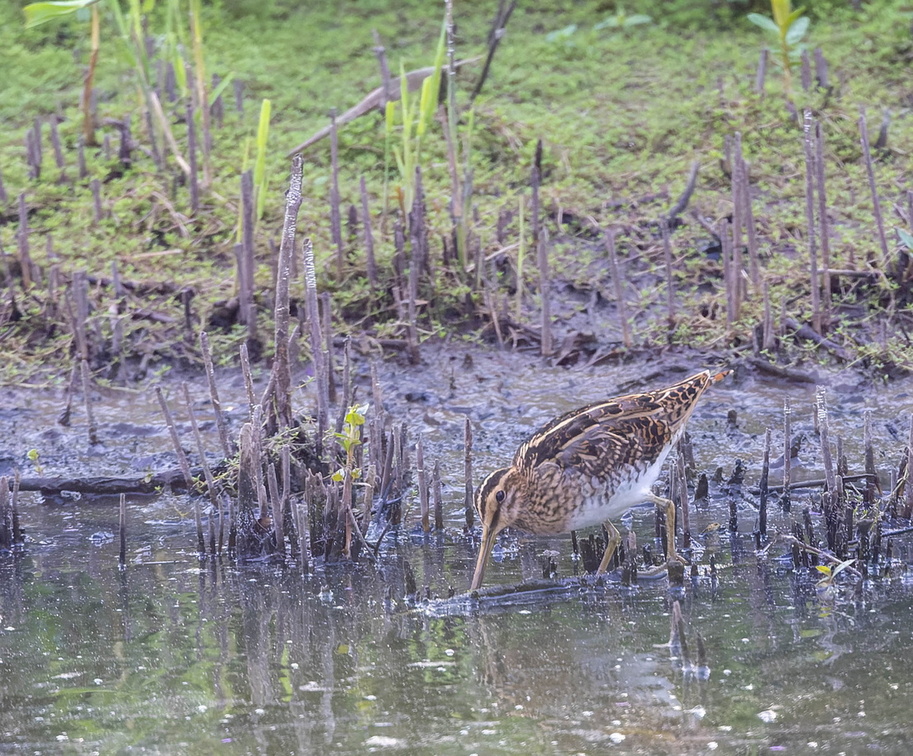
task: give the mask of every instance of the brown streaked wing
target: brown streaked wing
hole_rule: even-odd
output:
[[[578,458],[582,461],[587,457],[594,456],[603,457],[605,452],[597,451],[599,446],[618,447],[619,451],[628,443],[626,436],[632,429],[627,425],[632,421],[662,412],[663,406],[654,401],[651,395],[642,394],[623,397],[607,402],[595,403],[568,413],[552,421],[520,446],[515,456],[514,466],[521,469],[532,469],[545,462]]]
[[[577,472],[596,477],[605,478],[622,468],[629,467],[645,468],[655,462],[672,437],[673,430],[660,417],[640,416],[634,417],[627,416],[587,427],[571,438],[566,438],[560,446],[552,444],[550,457],[545,456],[543,445],[538,446],[538,463],[525,469],[531,472],[537,464],[553,463],[564,469],[572,469]]]

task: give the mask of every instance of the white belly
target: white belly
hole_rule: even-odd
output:
[[[674,444],[674,439],[659,456],[656,461],[639,475],[630,477],[615,485],[594,481],[591,495],[585,498],[584,503],[576,509],[566,523],[566,529],[573,530],[598,525],[621,516],[632,507],[649,501],[653,494],[651,489],[659,475],[666,457]]]

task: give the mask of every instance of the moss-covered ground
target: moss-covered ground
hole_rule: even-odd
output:
[[[458,73],[459,135],[472,175],[470,258],[484,260],[482,270],[465,272],[441,250],[451,235],[451,181],[441,120],[431,125],[421,151],[431,262],[417,308],[419,338],[448,334],[493,340],[492,312],[504,338],[536,339],[540,293],[530,238],[530,170],[537,139],[544,141],[540,212],[549,241],[556,340],[591,331],[605,355],[670,344],[758,353],[764,306],[760,287],[747,285],[747,298],[735,322],[728,322],[719,247],[708,229],[734,212],[725,140],[741,132],[758,232],[762,282],[767,284],[775,338],[764,357],[773,361],[860,360],[878,376],[912,367],[910,269],[901,231],[909,232],[913,39],[910,7],[903,2],[817,3],[812,7],[807,47],[820,49],[828,64],[829,87],[803,90],[798,63],[789,82],[772,58],[763,95],[754,90],[759,53],[771,40],[744,15],[767,4],[686,0],[628,3],[626,11],[650,14],[652,22],[620,29],[593,27],[621,11],[613,2],[520,3],[509,22],[482,93],[468,112],[469,93],[481,70],[481,60]],[[330,3],[223,2],[203,8],[205,71],[243,82],[243,113],[236,112],[232,85],[224,91],[224,122],[212,131],[212,183],[192,215],[187,183],[172,157],[161,171],[154,165],[138,80],[109,12],[103,9],[96,89],[99,135],[109,134],[111,149],[86,149],[87,177],[76,177],[82,76],[88,57],[88,23],[78,18],[25,30],[17,2],[0,6],[0,42],[5,52],[0,117],[0,169],[7,198],[0,208],[0,240],[4,253],[1,325],[8,356],[0,370],[5,382],[38,381],[66,374],[75,345],[66,289],[76,272],[90,275],[89,339],[97,378],[111,377],[119,326],[132,378],[181,361],[197,362],[196,328],[209,330],[218,361],[234,361],[245,334],[232,315],[241,172],[251,165],[261,99],[272,102],[266,207],[255,233],[258,316],[261,336],[269,342],[274,251],[280,236],[291,149],[327,123],[328,111],[349,109],[380,83],[371,29],[380,32],[393,73],[431,65],[441,27],[443,4],[365,0]],[[335,329],[395,342],[407,332],[396,303],[395,233],[399,176],[391,158],[387,212],[383,205],[386,142],[384,116],[375,111],[339,129],[339,180],[346,264],[338,277],[330,221],[330,144],[326,139],[305,150],[305,196],[297,228],[314,241],[319,287],[332,294]],[[810,108],[824,131],[831,268],[858,274],[838,277],[830,293],[832,318],[821,328],[841,351],[796,340],[788,323],[813,324],[807,245],[803,133],[794,113]],[[664,259],[658,221],[680,197],[692,162],[701,163],[695,194],[672,235],[675,323],[667,323]],[[484,55],[495,4],[458,1],[455,9],[457,58]],[[878,237],[857,124],[863,108],[874,144],[883,119],[890,118],[886,142],[874,149],[874,170],[890,252],[885,259]],[[368,288],[361,221],[349,229],[350,206],[360,216],[359,178],[366,177],[381,277],[379,291]],[[604,237],[615,230],[633,346],[623,347]],[[24,288],[18,250],[18,194],[24,193],[36,282]],[[44,153],[40,178],[29,178],[24,134],[40,118]],[[167,8],[161,1],[147,16],[149,45],[163,61]],[[110,121],[128,119],[135,146],[129,169],[117,160],[118,130]],[[186,152],[185,105],[163,99],[180,151]],[[58,117],[65,168],[56,167],[49,137],[49,118]],[[119,297],[106,283],[116,261],[119,278],[138,285]],[[95,220],[90,180],[100,178],[104,218]],[[300,274],[291,287],[296,303],[305,297]]]

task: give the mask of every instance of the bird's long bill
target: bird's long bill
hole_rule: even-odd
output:
[[[483,523],[482,538],[477,560],[476,566],[471,585],[469,590],[475,590],[480,587],[484,577],[487,560],[492,550],[498,532]]]

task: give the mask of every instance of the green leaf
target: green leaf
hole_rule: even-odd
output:
[[[576,24],[571,24],[561,29],[551,32],[546,35],[546,41],[552,42],[569,39],[574,34],[578,28]]]
[[[340,469],[333,473],[331,477],[333,481],[338,483],[343,482],[345,477],[345,473],[344,469],[340,468]]]
[[[901,243],[909,250],[913,250],[913,235],[905,230],[898,228],[896,230]]]
[[[624,21],[624,26],[628,27],[631,26],[652,23],[652,17],[644,14],[633,14]]]
[[[31,3],[23,8],[25,16],[25,28],[31,28],[39,25],[74,13],[90,6],[100,0],[50,0],[46,2]]]
[[[233,73],[229,73],[225,78],[221,80],[217,86],[213,89],[208,98],[211,107],[222,93],[233,80],[234,76]]]
[[[762,28],[779,35],[780,31],[779,28],[773,20],[768,17],[755,13],[750,13],[746,16],[749,21]]]
[[[789,28],[784,39],[788,45],[794,45],[801,41],[807,32],[809,26],[810,20],[808,17],[801,17],[796,20]]]
[[[593,29],[598,31],[607,28],[618,28],[620,25],[619,17],[611,16],[598,23],[594,25]]]

